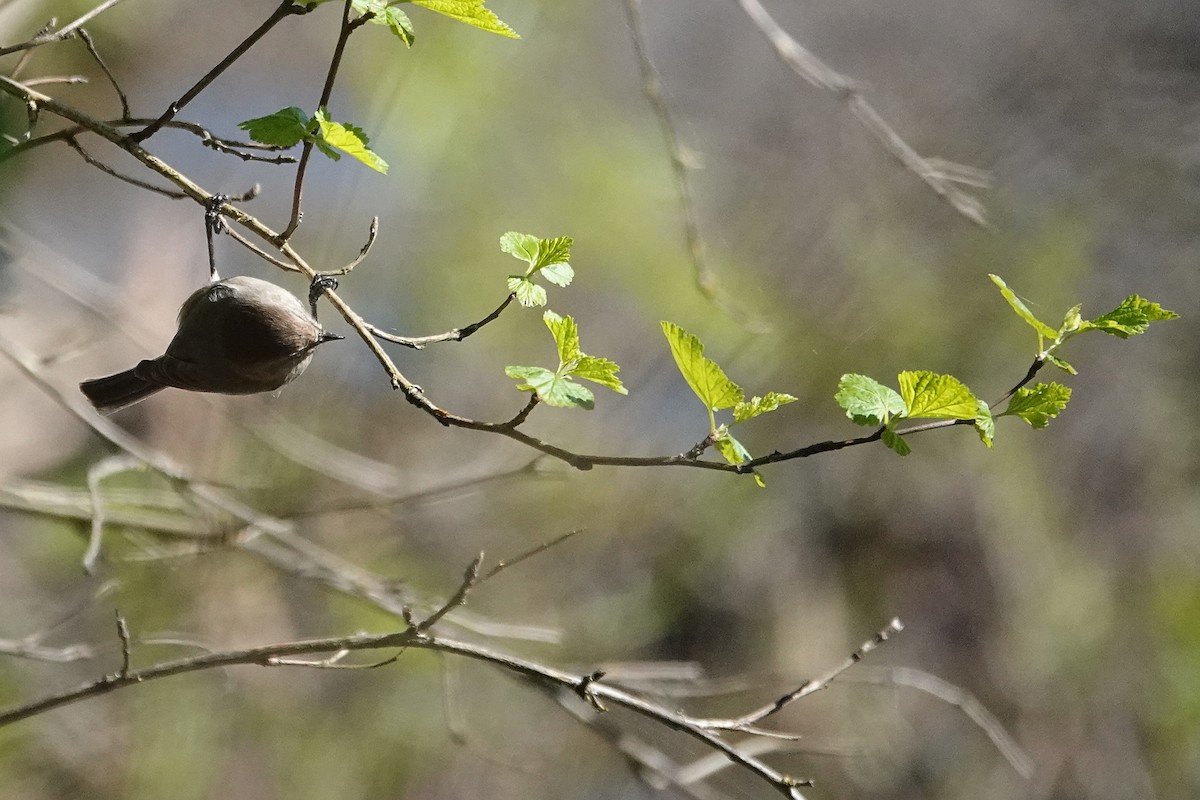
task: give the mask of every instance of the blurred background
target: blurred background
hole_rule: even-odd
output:
[[[67,410],[80,380],[124,368],[165,348],[179,303],[207,277],[201,208],[142,191],[91,168],[60,142],[0,162],[0,339],[8,356],[0,367],[0,638],[91,649],[87,661],[0,657],[0,706],[22,703],[119,668],[114,608],[130,622],[135,667],[202,651],[402,626],[385,608],[449,597],[475,554],[506,559],[575,528],[581,533],[481,586],[443,632],[578,671],[667,661],[672,679],[638,687],[698,715],[741,714],[830,669],[895,616],[907,629],[826,690],[789,708],[771,724],[804,737],[763,757],[785,772],[818,781],[811,798],[1193,798],[1200,792],[1200,524],[1196,428],[1200,151],[1200,7],[1189,0],[1023,0],[765,1],[778,23],[832,67],[857,81],[878,112],[919,152],[989,171],[988,230],[969,222],[887,155],[842,102],[790,73],[737,2],[643,0],[645,40],[685,152],[708,263],[739,314],[721,312],[696,289],[667,147],[645,95],[623,2],[490,2],[524,38],[511,42],[410,6],[418,40],[411,50],[374,25],[353,37],[330,107],[333,117],[363,126],[391,173],[314,158],[295,245],[316,268],[336,269],[354,258],[377,214],[379,241],[339,293],[372,323],[410,336],[440,332],[481,318],[505,296],[505,277],[519,268],[496,244],[505,230],[574,237],[575,284],[550,290],[550,308],[578,319],[584,351],[620,362],[628,398],[598,388],[594,412],[537,408],[526,429],[576,452],[653,456],[684,451],[706,434],[706,415],[674,367],[658,320],[683,325],[748,393],[792,392],[800,401],[738,430],[753,455],[859,433],[832,400],[840,374],[861,371],[889,384],[903,368],[953,373],[984,398],[999,397],[1026,372],[1037,343],[985,276],[998,272],[1050,323],[1077,302],[1093,317],[1137,292],[1184,316],[1127,342],[1094,333],[1063,352],[1078,369],[1070,408],[1044,432],[1004,418],[990,452],[965,428],[915,436],[907,459],[873,445],[766,468],[766,490],[730,475],[683,469],[569,469],[503,438],[441,427],[403,401],[364,347],[353,339],[323,347],[305,376],[276,397],[217,398],[167,391],[111,420],[209,488],[273,519],[249,528],[152,469],[106,472],[118,451]],[[481,665],[409,653],[375,671],[225,669],[148,683],[0,729],[0,796],[18,798],[580,797],[660,797],[619,750],[539,690]],[[127,0],[88,26],[138,116],[156,116],[271,12],[275,2],[155,3]],[[241,120],[316,102],[336,35],[339,3],[282,24],[180,115],[232,139]],[[537,311],[512,309],[464,343],[389,352],[439,406],[478,419],[507,420],[524,404],[503,366],[553,363],[554,350]],[[210,191],[264,190],[246,209],[280,230],[290,207],[294,168],[252,164],[202,148],[192,135],[164,130],[146,146]],[[120,116],[116,97],[78,40],[37,49],[21,76],[87,75],[90,84],[41,88],[106,120]],[[0,47],[29,39],[51,16],[72,21],[88,3],[0,1]],[[684,766],[707,754],[699,745],[616,710],[603,721]],[[745,772],[729,768],[667,796],[761,798],[774,792]],[[306,287],[224,238],[216,246],[223,273],[266,276],[302,295]],[[967,712],[976,698],[1032,759],[1028,781]],[[101,483],[107,522],[95,575],[81,569],[90,529],[89,474]],[[144,181],[156,178],[97,137],[81,138],[93,156]],[[0,96],[0,126],[19,136],[26,110]],[[351,331],[325,307],[322,319],[335,332]]]

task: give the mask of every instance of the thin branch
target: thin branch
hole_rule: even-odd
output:
[[[223,59],[177,100],[170,104],[165,112],[152,123],[129,137],[135,143],[142,142],[157,132],[218,77],[239,59],[277,24],[289,16],[305,14],[316,7],[296,5],[292,0],[283,0],[263,23],[241,42]]]
[[[479,582],[479,573],[485,554],[481,552],[472,562],[465,571],[463,579],[455,593],[449,600],[425,619],[414,626],[415,632],[424,633],[428,631],[448,613],[457,607],[465,604],[468,593]]]
[[[423,349],[430,344],[452,341],[462,341],[486,325],[498,318],[503,311],[510,305],[515,298],[515,294],[509,293],[497,308],[480,320],[461,328],[456,328],[444,333],[420,337],[406,337],[384,331],[376,326],[364,321],[364,325],[375,337],[417,350]]]
[[[542,543],[528,550],[508,559],[498,561],[493,568],[479,578],[477,582],[482,583],[494,577],[502,571],[550,549],[583,531],[579,528],[568,531],[555,538]]]
[[[982,177],[981,171],[956,165],[948,170],[946,161],[939,160],[933,163],[918,153],[891,127],[865,98],[859,84],[830,68],[787,33],[757,0],[737,0],[738,4],[768,40],[783,63],[812,85],[833,94],[847,104],[851,112],[892,156],[967,219],[983,227],[988,227],[985,208],[979,200],[956,185],[958,175],[972,176],[967,180],[957,181],[969,185],[979,185]]]
[[[108,166],[94,157],[83,148],[74,136],[65,138],[66,143],[82,157],[87,163],[103,172],[131,185],[159,194],[172,199],[184,199],[188,196],[182,192],[157,186],[133,177],[125,175]]]
[[[131,116],[128,98],[120,86],[114,75],[100,55],[91,36],[85,28],[81,27],[78,30],[78,36],[84,43],[88,51],[96,62],[118,95],[122,111],[122,119],[127,119]]]
[[[37,47],[49,43],[66,39],[72,36],[81,27],[100,14],[122,1],[120,0],[106,0],[99,5],[84,14],[60,30],[53,32],[45,30],[26,42],[7,47],[0,47],[0,56]]]
[[[118,610],[115,614],[117,631],[121,646],[122,660],[122,665],[118,675],[122,678],[128,678],[131,667],[131,644],[129,628],[126,620]]]
[[[1034,767],[1032,760],[1005,729],[998,719],[974,696],[962,688],[921,670],[902,667],[875,667],[846,676],[843,681],[906,687],[919,690],[957,708],[984,732],[996,748],[1018,774],[1028,780],[1033,778]]]
[[[331,98],[334,84],[349,36],[356,30],[374,17],[374,12],[368,12],[354,20],[349,19],[353,0],[345,0],[339,34],[320,98],[317,105],[318,110],[327,107]],[[292,210],[288,223],[278,237],[277,243],[281,244],[288,241],[299,225],[302,219],[302,199],[303,185],[309,160],[314,146],[314,139],[307,137],[303,140],[302,149],[294,185]]]
[[[524,678],[545,689],[576,692],[580,685],[587,683],[589,693],[600,703],[624,708],[699,741],[766,782],[786,797],[801,798],[799,788],[811,782],[790,777],[726,741],[718,734],[705,728],[700,721],[610,685],[523,658],[458,640],[433,636],[410,627],[402,631],[384,634],[367,634],[279,643],[238,650],[205,654],[161,663],[140,669],[108,674],[79,686],[0,711],[0,728],[76,702],[154,680],[215,668],[242,665],[272,666],[272,659],[335,652],[386,649],[423,649],[477,660]]]
[[[640,71],[643,93],[650,105],[658,122],[671,165],[682,219],[684,236],[693,270],[695,285],[704,297],[750,332],[765,333],[769,328],[763,321],[751,318],[736,303],[707,263],[705,242],[702,236],[691,188],[691,171],[697,168],[697,157],[681,143],[669,105],[662,91],[661,82],[649,54],[640,0],[625,0],[624,5],[633,45]]]
[[[895,618],[852,653],[843,661],[823,675],[811,681],[807,681],[796,689],[782,696],[773,702],[740,717],[728,719],[711,719],[702,721],[703,725],[710,728],[734,731],[747,731],[751,726],[775,714],[794,702],[824,689],[835,679],[888,639],[894,634],[903,630],[903,624]]]

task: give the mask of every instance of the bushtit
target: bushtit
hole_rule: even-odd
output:
[[[277,390],[301,374],[311,360],[313,351],[319,344],[344,337],[325,332],[299,299],[279,286],[253,277],[240,276],[212,282],[193,293],[180,308],[177,332],[163,355],[152,360],[144,360],[130,370],[80,383],[81,390],[98,411],[106,414],[125,407],[167,387],[224,394],[249,394]]]

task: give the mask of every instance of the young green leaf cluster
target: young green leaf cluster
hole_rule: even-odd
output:
[[[880,428],[880,440],[900,455],[907,455],[911,449],[897,425],[901,420],[921,419],[970,421],[988,448],[993,444],[996,417],[1017,416],[1038,429],[1043,428],[1065,408],[1071,396],[1070,388],[1054,382],[1017,387],[1007,398],[1008,404],[1003,412],[996,414],[955,377],[924,371],[905,371],[898,375],[899,393],[864,375],[846,374],[841,377],[835,399],[856,424]],[[1133,294],[1112,311],[1092,320],[1084,320],[1078,305],[1068,311],[1061,326],[1057,330],[1039,320],[1006,284],[997,275],[989,275],[1013,310],[1039,334],[1039,350],[1030,379],[1042,362],[1049,362],[1074,375],[1077,370],[1055,353],[1061,345],[1078,334],[1090,330],[1098,330],[1123,338],[1145,332],[1151,322],[1175,319],[1178,315]]]
[[[415,31],[410,19],[398,6],[409,3],[420,6],[489,32],[515,39],[521,37],[486,7],[485,0],[352,0],[351,6],[361,17],[371,13],[370,23],[385,26],[408,47],[415,42]],[[296,0],[299,5],[316,6],[333,0]]]
[[[279,110],[269,115],[240,122],[238,127],[248,132],[253,141],[281,148],[290,148],[303,141],[310,141],[323,153],[334,161],[341,160],[340,150],[380,173],[387,174],[388,164],[368,147],[369,139],[362,129],[351,124],[332,121],[326,108],[319,108],[311,118],[301,109],[293,106]]]
[[[882,428],[881,441],[900,455],[906,455],[912,450],[895,426],[903,419],[929,419],[972,420],[983,442],[990,448],[994,432],[993,415],[985,402],[978,398],[956,377],[927,371],[903,371],[898,376],[899,393],[865,375],[847,374],[841,377],[835,399],[855,424]]]
[[[628,394],[617,375],[621,367],[609,359],[587,355],[581,350],[577,324],[571,316],[563,317],[548,309],[542,317],[553,336],[560,363],[554,371],[541,367],[509,366],[504,369],[509,377],[524,381],[517,389],[535,393],[539,401],[558,407],[576,407],[591,410],[594,406],[594,395],[589,389],[571,379],[580,378],[599,384],[621,394]],[[507,283],[510,293],[525,307],[546,305],[546,289],[532,281],[539,273],[552,283],[564,287],[570,285],[575,273],[569,263],[572,239],[566,236],[547,239],[516,232],[507,232],[500,239],[501,250],[525,262],[528,266],[524,273],[509,276]]]
[[[567,236],[545,239],[528,234],[509,232],[501,236],[500,245],[502,251],[526,262],[527,268],[523,273],[510,275],[507,280],[507,288],[524,307],[543,306],[547,303],[546,289],[532,281],[539,274],[547,280],[561,287],[569,286],[574,277],[574,272],[569,262],[573,240]]]
[[[731,425],[740,423],[773,411],[785,404],[795,401],[795,397],[785,393],[769,392],[764,396],[746,401],[744,390],[727,376],[720,366],[704,355],[704,347],[698,338],[674,323],[663,321],[661,326],[678,368],[688,384],[707,409],[709,428],[708,439],[729,464],[741,464],[751,460],[750,452],[728,431]],[[733,418],[731,423],[717,425],[715,411],[732,408]],[[764,485],[762,478],[755,472],[755,480],[760,486]]]
[[[1134,295],[1129,296],[1117,308],[1092,320],[1083,320],[1081,313],[1081,305],[1077,305],[1068,310],[1057,330],[1037,318],[1024,303],[1006,284],[999,276],[990,273],[989,278],[999,287],[1004,298],[1018,315],[1038,333],[1038,360],[1048,362],[1072,375],[1078,374],[1074,367],[1057,355],[1057,350],[1068,340],[1086,331],[1097,330],[1125,339],[1145,332],[1152,322],[1178,319],[1178,314],[1164,309],[1158,304]]]
[[[509,366],[504,369],[508,377],[525,381],[516,388],[522,391],[533,391],[540,401],[559,407],[576,407],[592,410],[595,400],[592,391],[571,379],[579,378],[591,381],[624,395],[627,391],[617,376],[620,368],[616,363],[605,358],[589,356],[581,352],[577,324],[570,316],[563,317],[548,309],[543,315],[543,320],[552,333],[559,358],[559,366],[553,371],[541,367]]]

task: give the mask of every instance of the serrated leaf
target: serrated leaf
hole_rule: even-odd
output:
[[[519,39],[520,37],[512,28],[502,21],[490,10],[486,8],[484,0],[411,0],[415,4],[486,31],[510,38]]]
[[[305,138],[311,123],[309,116],[301,109],[293,106],[279,110],[269,115],[248,120],[238,123],[238,128],[247,132],[253,141],[263,144],[285,148],[294,146]]]
[[[976,429],[982,441],[988,448],[992,448],[995,432],[995,421],[993,416],[987,403],[979,398],[977,412],[974,423]]]
[[[525,381],[516,388],[522,391],[534,391],[542,402],[559,407],[578,407],[590,410],[594,408],[594,395],[585,387],[546,369],[539,367],[508,366],[504,370],[509,377]]]
[[[588,356],[582,356],[578,360],[571,371],[571,375],[594,382],[621,394],[629,394],[616,374],[620,370],[620,366],[607,358]]]
[[[1039,383],[1032,387],[1018,389],[1011,398],[1004,415],[1016,415],[1023,419],[1036,429],[1042,429],[1065,408],[1071,396],[1071,388],[1052,382],[1050,383]]]
[[[1144,333],[1151,322],[1178,319],[1178,314],[1164,309],[1158,304],[1144,299],[1135,294],[1127,298],[1114,310],[1095,319],[1083,323],[1083,330],[1096,329],[1123,338]]]
[[[544,306],[547,301],[546,289],[533,283],[523,276],[509,276],[507,283],[508,290],[513,293],[520,304],[525,307]]]
[[[717,364],[703,355],[704,349],[698,338],[671,322],[663,321],[661,327],[669,343],[673,357],[681,373],[696,395],[708,409],[715,410],[733,407],[744,400],[744,392],[739,386],[729,379]]]
[[[575,360],[581,356],[577,324],[571,316],[563,317],[548,309],[543,316],[543,320],[553,335],[561,365]]]
[[[1074,375],[1078,374],[1076,369],[1069,363],[1063,359],[1050,353],[1046,353],[1045,358],[1048,362],[1069,374]]]
[[[906,441],[903,436],[899,435],[893,428],[889,427],[882,431],[881,439],[884,444],[898,454],[902,456],[906,456],[911,453],[911,448]]]
[[[561,287],[566,287],[571,283],[574,277],[574,271],[570,264],[565,262],[561,262],[547,265],[541,268],[540,272],[547,280]]]
[[[977,412],[977,398],[956,377],[925,371],[905,371],[898,375],[900,394],[905,404],[907,418],[919,418],[974,419]]]
[[[362,129],[350,124],[337,122],[330,119],[327,110],[322,108],[318,110],[314,117],[319,127],[319,139],[314,140],[319,144],[322,142],[347,154],[369,167],[383,174],[387,173],[389,164],[367,147],[369,139]]]
[[[845,374],[840,378],[835,400],[846,412],[848,417],[857,424],[873,427],[888,423],[892,418],[904,415],[906,408],[904,400],[895,390],[881,384],[870,377],[858,374]]]
[[[736,424],[773,411],[785,404],[793,402],[798,398],[785,393],[768,392],[764,397],[753,397],[749,402],[741,402],[735,405],[733,411],[733,420]]]
[[[518,300],[525,306],[546,304],[546,294],[544,289],[516,288],[522,280],[530,287],[535,287],[531,279],[540,272],[550,282],[564,287],[570,284],[574,277],[574,272],[568,261],[573,240],[567,236],[544,239],[528,234],[511,231],[502,235],[500,242],[501,250],[527,263],[529,267],[523,276],[509,276],[509,291],[518,293]]]
[[[389,4],[389,0],[352,0],[351,5],[355,11],[364,16],[368,13],[374,14],[369,23],[387,26],[393,34],[402,40],[407,46],[411,46],[415,40],[413,27],[407,15],[394,6]]]
[[[1035,317],[1029,309],[1005,283],[1000,277],[994,274],[989,274],[989,278],[999,287],[1004,298],[1019,316],[1043,336],[1052,339],[1057,338],[1058,332]]]

